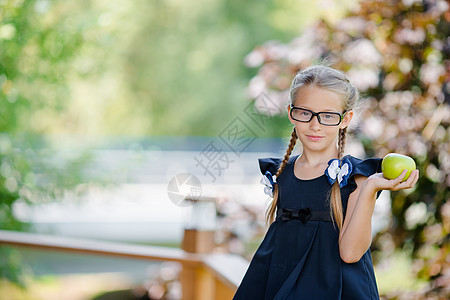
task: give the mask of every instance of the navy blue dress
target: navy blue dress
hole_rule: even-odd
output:
[[[325,174],[319,177],[308,180],[303,180],[295,177],[293,167],[298,155],[291,156],[283,171],[277,180],[279,193],[278,198],[277,213],[286,209],[301,211],[309,209],[318,213],[319,218],[301,219],[283,219],[279,217],[271,224],[263,240],[254,255],[247,271],[234,296],[233,300],[279,300],[283,299],[308,300],[344,300],[379,299],[370,251],[366,252],[358,262],[347,264],[340,259],[338,241],[338,229],[331,221],[321,220],[320,213],[329,213],[328,196],[331,186],[328,182]],[[351,156],[346,156],[352,164],[353,168],[347,185],[341,188],[341,198],[345,215],[349,195],[357,188],[354,178],[357,174],[368,176],[381,171],[381,159],[377,158],[361,160]],[[263,175],[268,170],[274,175],[282,159],[278,158],[259,158],[260,171]]]

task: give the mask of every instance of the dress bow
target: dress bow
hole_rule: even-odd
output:
[[[273,198],[273,192],[276,182],[274,179],[275,176],[272,175],[270,171],[266,171],[260,181],[261,184],[265,185],[264,190],[264,192],[268,195]]]
[[[348,179],[352,171],[352,165],[350,161],[346,158],[345,158],[341,160],[337,159],[333,159],[328,162],[328,167],[325,171],[328,181],[332,186],[337,179],[340,189],[348,184]]]
[[[295,219],[300,220],[305,224],[307,222],[311,215],[311,209],[309,208],[304,208],[299,210],[295,209],[282,209],[281,220],[282,221],[287,221]]]

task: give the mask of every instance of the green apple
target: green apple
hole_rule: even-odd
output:
[[[382,171],[384,177],[388,179],[394,179],[398,177],[406,168],[407,172],[403,180],[406,181],[409,177],[412,171],[416,169],[416,165],[414,160],[408,156],[395,153],[390,153],[383,158],[381,167]]]

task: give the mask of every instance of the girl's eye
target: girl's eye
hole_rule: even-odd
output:
[[[332,114],[325,114],[324,113],[323,118],[328,119],[333,119],[337,117],[336,115]]]
[[[298,112],[300,116],[310,116],[311,114],[311,112],[305,110],[299,109],[299,110]]]

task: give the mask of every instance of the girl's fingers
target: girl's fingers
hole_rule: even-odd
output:
[[[419,170],[416,169],[415,171],[414,169],[415,175],[413,184],[414,186],[417,182],[419,178]]]
[[[406,175],[407,171],[406,169],[402,171],[402,172],[397,178],[390,180],[386,180],[382,173],[376,173],[370,177],[374,179],[372,180],[379,179],[384,179],[382,180],[377,180],[378,186],[379,188],[393,191],[397,191],[403,189],[408,189],[414,187],[417,182],[419,178],[419,172],[417,169],[412,171],[410,175],[407,180],[403,181]]]
[[[401,174],[395,179],[394,178],[395,184],[396,185],[402,182],[405,176],[406,176],[407,170],[405,170],[407,169],[403,170]]]
[[[396,191],[403,189],[413,188],[418,179],[418,170],[413,170],[407,180],[403,181],[405,176],[406,176],[407,170],[403,170],[401,174],[395,179],[392,180],[390,190],[395,191]]]
[[[415,180],[416,175],[415,173],[417,172],[413,171],[412,171],[409,177],[405,182],[405,183],[409,188],[412,184],[413,185],[414,180]]]
[[[419,178],[419,172],[417,169],[413,171],[412,172],[410,176],[411,178],[410,186],[413,187],[415,185]]]
[[[398,189],[406,189],[414,187],[414,186],[418,180],[419,176],[418,175],[419,171],[417,170],[413,170],[410,175],[408,179],[406,181],[402,182],[398,185],[397,186]]]

